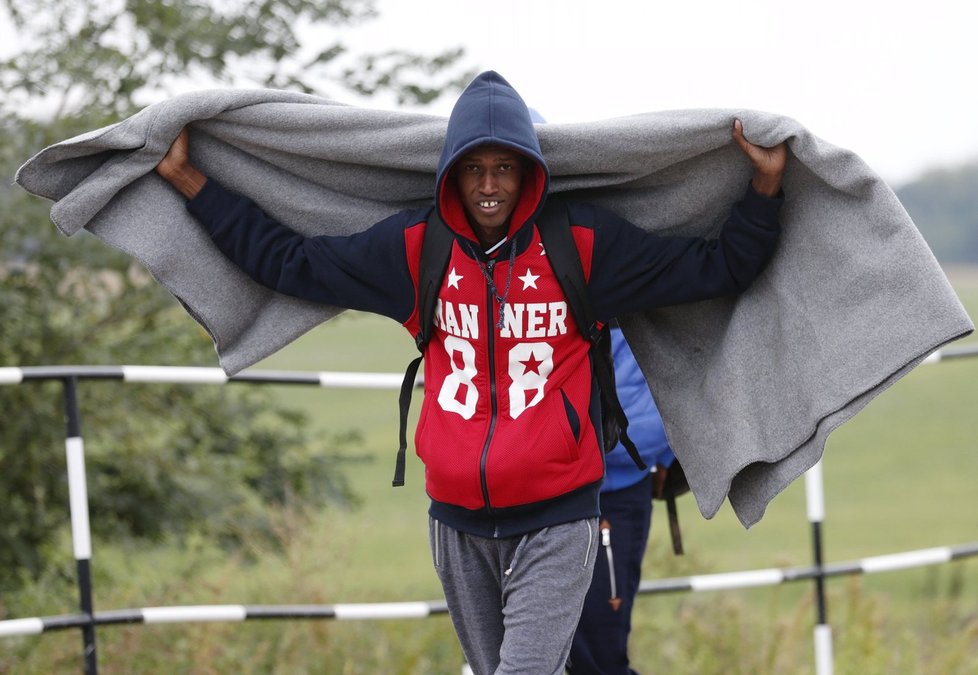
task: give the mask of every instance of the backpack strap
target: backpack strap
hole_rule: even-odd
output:
[[[428,217],[422,244],[418,285],[418,308],[419,330],[415,337],[416,346],[421,354],[408,365],[401,386],[399,398],[400,417],[399,422],[399,442],[392,485],[395,487],[404,486],[407,440],[407,419],[418,370],[426,347],[431,338],[435,307],[439,290],[450,258],[454,235],[434,209]]]
[[[602,395],[603,403],[618,426],[620,440],[637,466],[644,471],[648,468],[627,433],[628,421],[617,395],[614,376],[614,368],[610,347],[610,332],[607,325],[600,325],[594,317],[578,249],[570,229],[570,222],[566,204],[559,201],[549,200],[537,221],[537,225],[545,250],[568,302],[570,311],[580,331],[592,345],[591,352],[594,372]]]
[[[416,346],[421,354],[432,337],[434,313],[439,290],[444,277],[451,254],[452,246],[455,240],[455,235],[441,218],[435,209],[429,214],[422,244],[418,286],[418,303],[419,331],[415,337]]]

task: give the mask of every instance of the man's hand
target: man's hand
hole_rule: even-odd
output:
[[[776,196],[780,191],[783,172],[787,161],[787,147],[785,142],[769,148],[753,144],[746,140],[743,134],[743,127],[740,120],[735,120],[732,133],[733,139],[752,163],[754,172],[751,182],[753,189],[760,194],[770,197]]]
[[[192,165],[189,162],[189,136],[186,128],[182,129],[166,154],[156,167],[157,172],[187,198],[191,199],[198,194],[206,182],[206,177]]]

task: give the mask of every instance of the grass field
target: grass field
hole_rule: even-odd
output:
[[[421,464],[410,455],[405,488],[390,488],[397,437],[397,392],[280,387],[275,394],[309,413],[313,424],[324,430],[359,429],[364,438],[351,479],[363,505],[351,511],[330,510],[307,522],[282,517],[286,552],[251,563],[228,558],[204,541],[187,548],[129,549],[117,543],[95,542],[95,609],[181,604],[374,602],[440,598],[427,547],[426,505]],[[978,541],[978,361],[978,357],[918,367],[830,437],[823,464],[827,510],[824,532],[826,560],[832,562],[915,549]],[[417,621],[319,622],[113,627],[99,631],[101,672],[300,673],[458,673],[462,660],[447,617]],[[972,673],[978,670],[978,558],[942,566],[829,580],[828,618],[835,632],[836,673]],[[644,596],[637,603],[632,644],[634,667],[641,672],[702,673],[814,673],[811,640],[814,611],[810,584],[798,583],[769,588],[705,593]],[[712,521],[701,518],[691,495],[679,500],[686,556],[673,557],[663,521],[656,515],[644,573],[649,578],[810,564],[812,556],[803,481],[798,480],[772,502],[763,520],[747,532],[726,505]],[[258,366],[267,369],[400,372],[415,353],[411,339],[397,324],[374,317],[349,314],[313,331]],[[1,643],[14,649],[0,660],[0,672],[72,672],[80,662],[78,633],[69,631]],[[973,318],[978,315],[978,272],[952,270],[952,281]],[[36,588],[36,615],[74,612],[72,593],[60,601]]]

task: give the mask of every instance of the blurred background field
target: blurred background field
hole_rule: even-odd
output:
[[[202,538],[176,547],[96,540],[93,559],[96,609],[185,604],[253,604],[375,602],[440,599],[440,590],[429,561],[422,465],[410,455],[405,488],[390,487],[396,441],[397,392],[275,386],[275,396],[309,413],[312,424],[324,431],[357,430],[362,442],[349,449],[349,474],[360,505],[303,516],[284,509],[274,517],[285,547],[278,553],[253,542],[253,557],[228,554]],[[920,366],[829,437],[823,464],[827,506],[824,533],[826,562],[978,541],[978,414],[978,361],[977,357]],[[426,619],[358,622],[308,621],[105,627],[98,631],[99,660],[102,672],[303,673],[457,673],[463,661],[447,616]],[[835,632],[836,673],[973,673],[978,666],[978,559],[967,559],[940,566],[828,580],[828,619]],[[815,615],[811,583],[799,582],[769,588],[639,597],[634,615],[633,662],[639,672],[708,673],[814,673],[811,631]],[[686,556],[673,556],[662,514],[653,515],[653,531],[644,579],[810,564],[812,556],[802,479],[774,500],[762,521],[747,532],[726,505],[713,520],[702,519],[691,496],[679,500]],[[381,318],[350,313],[313,331],[258,366],[265,369],[400,372],[413,355],[411,340],[399,326]],[[76,630],[5,641],[0,672],[70,672],[80,667],[80,641]],[[70,577],[44,579],[17,594],[19,616],[71,613],[76,603]],[[978,276],[973,269],[952,270],[952,280],[972,316],[978,315]]]

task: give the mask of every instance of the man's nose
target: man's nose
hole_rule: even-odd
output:
[[[486,172],[482,177],[479,187],[481,192],[488,195],[497,193],[498,188],[498,181],[495,175],[491,172]]]

